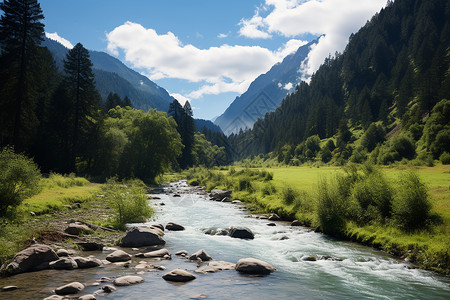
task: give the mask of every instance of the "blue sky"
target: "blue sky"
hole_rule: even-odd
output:
[[[257,76],[268,71],[273,64],[281,61],[283,57],[294,51],[301,45],[320,35],[325,34],[302,66],[306,74],[312,74],[328,54],[343,50],[350,34],[357,31],[371,16],[385,5],[386,0],[231,0],[227,1],[195,0],[131,0],[127,1],[107,0],[40,0],[45,18],[45,32],[53,34],[54,39],[64,38],[72,44],[80,42],[90,50],[104,51],[118,58],[130,67],[145,75],[167,90],[182,102],[189,98],[194,109],[194,117],[209,119],[220,115],[239,94],[243,93]]]

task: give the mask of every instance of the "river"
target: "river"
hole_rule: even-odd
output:
[[[167,242],[165,247],[172,254],[180,250],[187,250],[189,254],[203,248],[216,260],[222,260],[236,263],[240,258],[253,257],[266,261],[278,270],[274,273],[261,277],[242,275],[235,271],[222,271],[211,274],[196,274],[197,263],[172,255],[173,259],[153,262],[153,264],[166,266],[167,270],[147,272],[141,276],[145,279],[144,283],[128,287],[119,287],[114,293],[98,295],[98,299],[209,299],[450,299],[450,279],[435,273],[413,268],[408,264],[379,251],[353,243],[336,240],[302,227],[291,227],[287,222],[275,222],[276,226],[270,227],[266,224],[272,221],[254,218],[239,205],[211,201],[204,193],[194,193],[184,181],[163,186],[162,194],[155,195],[162,199],[150,201],[157,211],[154,218],[148,224],[174,222],[185,226],[185,231],[167,232],[164,238]],[[52,294],[52,289],[75,280],[89,285],[104,276],[111,277],[137,273],[133,266],[143,259],[133,258],[132,266],[126,268],[112,264],[100,268],[66,271],[49,270],[31,273],[21,274],[8,278],[0,279],[0,286],[22,284],[21,288],[15,291],[0,293],[0,299],[42,299]],[[255,234],[254,240],[244,240],[223,236],[213,236],[203,233],[209,228],[225,228],[230,226],[244,226],[250,228]],[[160,276],[175,268],[185,269],[197,276],[196,280],[183,284],[176,284],[164,281]],[[96,292],[100,286],[88,286],[80,295]],[[90,253],[103,260],[108,251]],[[301,259],[308,256],[317,256],[318,261],[305,261]],[[137,253],[128,249],[123,249],[132,254]],[[182,197],[172,197],[176,192]],[[333,259],[319,259],[327,256]]]

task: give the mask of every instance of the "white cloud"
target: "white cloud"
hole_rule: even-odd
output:
[[[66,39],[62,37],[59,36],[57,32],[53,33],[51,33],[45,32],[46,37],[50,39],[54,40],[58,42],[64,46],[69,49],[71,49],[74,47],[72,43]]]
[[[350,34],[359,30],[366,22],[373,15],[386,5],[386,0],[265,0],[265,9],[270,11],[265,17],[261,17],[258,10],[253,17],[248,20],[243,19],[240,23],[241,27],[240,32],[241,34],[250,38],[255,38],[251,31],[252,26],[262,32],[261,34],[272,35],[276,34],[287,37],[296,37],[307,33],[315,35],[324,35],[309,54],[307,64],[305,64],[304,69],[310,76],[320,65],[329,54],[334,55],[336,51],[342,52],[347,44]]]
[[[170,93],[170,97],[171,96],[177,100],[181,105],[183,105],[187,102],[189,101],[190,103],[190,99],[180,94],[176,93]]]
[[[288,91],[292,89],[293,88],[293,84],[290,82],[286,84],[285,84],[283,88],[286,90],[288,90]]]
[[[230,91],[242,93],[257,76],[267,71],[271,66],[280,61],[288,54],[294,51],[306,42],[296,39],[292,39],[275,51],[257,46],[242,46],[236,45],[232,46],[225,44],[218,47],[212,47],[205,49],[201,49],[189,44],[185,45],[171,32],[164,34],[158,34],[154,29],[147,29],[138,23],[127,22],[107,34],[108,44],[107,48],[110,53],[117,56],[122,50],[125,55],[125,60],[132,64],[134,68],[144,69],[149,78],[155,80],[165,78],[175,78],[203,84],[199,89],[188,94],[187,97],[195,99],[207,94],[217,94]]]
[[[224,38],[228,37],[228,34],[221,33],[216,37],[220,38]]]
[[[239,31],[239,34],[246,37],[256,39],[260,38],[263,39],[267,39],[272,37],[270,34],[265,31],[266,24],[264,23],[264,19],[259,15],[259,11],[257,11],[255,15],[250,19],[249,20],[243,19],[240,21],[239,25],[242,25]]]

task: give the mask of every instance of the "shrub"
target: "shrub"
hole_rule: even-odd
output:
[[[17,206],[20,205],[23,200],[39,192],[39,182],[41,177],[39,169],[33,160],[21,154],[15,154],[12,148],[4,148],[0,153],[0,217],[8,216],[10,212],[14,212]]]
[[[114,213],[113,221],[115,226],[120,228],[124,228],[126,223],[143,222],[153,214],[153,209],[148,204],[148,199],[145,193],[145,186],[142,181],[138,180],[119,182],[114,178],[108,180],[104,188],[104,193],[106,198]]]
[[[271,195],[276,193],[277,191],[275,186],[271,183],[264,183],[261,189],[261,192],[262,196]]]
[[[395,218],[400,227],[401,227],[408,231],[424,227],[430,215],[431,204],[429,200],[428,190],[424,183],[420,179],[416,173],[410,171],[405,173],[400,180],[399,188],[393,209]]]
[[[346,211],[345,200],[339,192],[337,187],[338,185],[337,181],[335,181],[330,184],[327,180],[323,179],[324,180],[319,181],[318,189],[317,208],[317,215],[319,222],[321,228],[324,233],[333,234],[340,234],[345,229],[346,225],[345,217]]]
[[[290,205],[294,203],[297,199],[299,195],[298,193],[293,187],[289,186],[284,186],[281,192],[282,196],[282,199],[285,204]]]
[[[450,164],[450,154],[447,152],[443,152],[440,157],[440,160],[442,164],[446,165]]]
[[[252,180],[249,176],[238,177],[238,185],[237,189],[240,191],[249,191],[249,192],[253,191]]]

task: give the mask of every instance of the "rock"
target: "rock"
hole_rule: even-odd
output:
[[[93,230],[86,225],[73,223],[75,224],[69,224],[69,226],[64,230],[66,233],[74,235],[87,234],[93,233]]]
[[[130,261],[125,261],[127,262],[114,262],[113,264],[119,267],[129,268],[129,267],[131,263]]]
[[[12,285],[10,286],[6,286],[2,288],[2,291],[5,292],[15,290],[19,288],[16,286],[12,286]]]
[[[127,231],[124,237],[121,238],[121,246],[126,247],[138,247],[147,246],[164,245],[165,242],[157,230],[153,228],[143,227],[136,227]]]
[[[113,281],[114,285],[119,286],[127,286],[135,284],[141,283],[145,280],[143,278],[139,276],[129,275],[127,276],[119,277]]]
[[[131,255],[122,250],[116,250],[108,255],[105,259],[111,262],[125,262],[131,260]]]
[[[283,236],[278,239],[280,240],[287,240],[290,238],[287,236]]]
[[[295,220],[291,222],[290,226],[300,226],[303,224],[300,222],[301,221]]]
[[[170,255],[169,251],[166,249],[159,249],[161,250],[150,251],[152,252],[141,253],[135,254],[135,257],[150,258],[161,257],[165,257],[163,256],[167,255],[171,256]]]
[[[54,295],[44,298],[44,300],[62,300],[66,299],[65,297],[56,295]]]
[[[110,293],[117,290],[116,289],[114,286],[110,285],[106,285],[101,288],[105,293]]]
[[[174,194],[173,197],[180,197],[182,196],[178,194]]]
[[[317,257],[312,255],[308,256],[305,256],[300,259],[303,261],[317,261]]]
[[[32,211],[29,212],[30,216],[35,217],[36,215],[36,213]]]
[[[80,300],[96,300],[97,298],[92,294],[88,294],[86,295],[81,296],[77,299]]]
[[[277,214],[274,213],[272,214],[268,217],[268,220],[275,221],[277,221],[281,219]]]
[[[55,288],[55,293],[58,295],[62,295],[75,294],[83,290],[84,289],[84,285],[78,282],[72,282],[72,283],[59,287],[56,290]]]
[[[110,247],[107,246],[103,247],[102,251],[114,251],[118,250],[118,249],[114,247]]]
[[[230,203],[231,202],[231,198],[229,197],[224,197],[221,201],[221,202]]]
[[[165,206],[165,204],[166,203],[162,202],[158,205],[163,206]]]
[[[250,229],[245,227],[230,227],[228,231],[228,235],[231,237],[235,238],[248,239],[254,239],[254,235]]]
[[[180,282],[185,282],[190,281],[196,279],[196,276],[184,270],[180,269],[175,269],[170,272],[163,275],[162,278],[167,281]]]
[[[107,277],[103,277],[99,280],[96,281],[103,282],[112,282],[113,280],[111,278]]]
[[[154,229],[154,227],[158,228],[162,231],[164,231],[164,226],[161,224],[152,224],[151,227],[153,227]]]
[[[60,270],[70,270],[78,268],[78,266],[74,259],[67,257],[65,258],[61,258],[55,261],[49,263],[49,267],[53,269]]]
[[[165,229],[172,231],[182,231],[186,229],[181,225],[171,222],[170,222],[166,225]]]
[[[240,204],[243,203],[239,200],[234,200],[230,203],[236,204]]]
[[[218,201],[222,201],[224,198],[229,197],[230,197],[232,192],[231,190],[225,191],[218,189],[213,189],[210,194],[211,200]]]
[[[94,242],[77,242],[76,245],[80,247],[83,251],[102,251],[104,247],[104,245],[100,243]]]
[[[181,250],[177,252],[176,251],[175,255],[184,257],[187,256],[188,252],[185,250]]]
[[[276,226],[276,224],[274,223],[269,223],[265,225],[269,226]]]
[[[194,253],[189,256],[189,260],[197,260],[199,258],[203,261],[208,261],[212,260],[212,258],[205,250],[201,249]]]
[[[50,246],[41,244],[35,244],[17,253],[14,258],[12,262],[5,268],[8,273],[12,274],[16,274],[41,269],[48,268],[48,263],[60,259]]]
[[[65,257],[69,256],[69,251],[65,249],[60,249],[55,253],[59,256],[57,257]]]
[[[245,258],[239,260],[236,265],[236,271],[247,274],[270,274],[270,273],[275,271],[276,269],[268,263],[258,259],[252,258]]]
[[[201,267],[194,271],[194,272],[203,274],[210,273],[214,273],[223,270],[235,270],[236,265],[233,263],[228,262],[224,261],[212,261],[207,263],[207,265]]]
[[[78,268],[89,268],[101,266],[102,264],[101,260],[98,259],[94,257],[76,257],[72,258],[74,259],[78,266]]]

